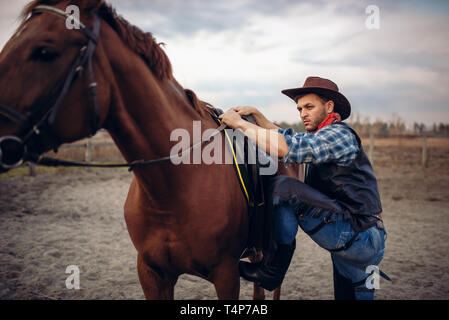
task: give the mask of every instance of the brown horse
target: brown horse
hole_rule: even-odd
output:
[[[24,9],[23,22],[0,54],[0,137],[10,137],[0,141],[2,162],[19,160],[25,148],[27,153],[41,154],[50,149],[57,149],[60,144],[75,141],[94,133],[100,126],[108,131],[127,162],[145,159],[154,159],[169,155],[175,142],[170,141],[170,134],[174,129],[183,128],[193,136],[192,121],[201,121],[201,131],[218,127],[208,112],[208,107],[190,91],[186,91],[173,79],[170,61],[150,33],[143,32],[118,16],[110,6],[99,0],[35,0]],[[130,236],[137,251],[137,265],[140,282],[147,299],[173,299],[175,283],[180,275],[185,273],[199,276],[213,283],[219,299],[239,299],[239,280],[238,261],[247,241],[248,227],[247,203],[232,164],[208,164],[175,165],[167,161],[155,166],[136,167],[124,209],[125,218]],[[71,4],[80,8],[83,30],[68,30],[64,21],[48,10],[37,10],[42,5],[48,5],[63,11]],[[67,77],[67,70],[73,70],[76,76],[67,89],[60,85]],[[71,68],[73,61],[86,52],[84,68]],[[98,21],[99,34],[95,35],[95,21]],[[222,151],[227,153],[223,138]],[[59,106],[48,109],[54,103]]]

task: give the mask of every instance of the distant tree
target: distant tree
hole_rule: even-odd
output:
[[[424,123],[420,123],[414,122],[413,126],[413,130],[414,134],[418,134],[421,135],[426,129],[426,127]]]
[[[402,119],[398,114],[394,113],[393,115],[393,119],[390,121],[389,126],[389,130],[390,134],[394,134],[399,135],[404,133],[406,128],[405,125],[404,121]]]
[[[296,122],[298,123],[294,123],[291,127],[292,127],[294,131],[299,132],[305,132],[306,130],[305,131],[305,126],[303,122]]]
[[[274,124],[282,128],[282,129],[286,129],[290,126],[287,122],[283,121],[279,123],[274,122]]]
[[[440,123],[438,126],[438,133],[441,135],[448,135],[449,131],[449,124],[447,125],[443,123]]]
[[[295,132],[305,132],[305,127],[303,122],[289,123],[283,121],[279,123],[277,123],[275,122],[274,124],[284,129],[288,128],[292,128]]]
[[[371,129],[372,133],[379,136],[379,135],[384,136],[388,135],[389,133],[389,129],[388,124],[379,119],[378,119],[372,124]]]
[[[362,124],[360,120],[360,114],[358,113],[354,113],[354,114],[350,116],[348,120],[348,124],[359,134],[362,134],[362,130],[363,128]]]

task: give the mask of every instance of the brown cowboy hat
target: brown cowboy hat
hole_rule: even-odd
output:
[[[327,98],[334,101],[334,111],[340,114],[341,120],[348,118],[351,112],[351,107],[349,102],[345,96],[339,92],[338,86],[330,80],[318,77],[308,77],[305,81],[303,86],[299,88],[287,89],[280,91],[292,99],[297,103],[298,99],[303,96],[310,93],[314,93]]]

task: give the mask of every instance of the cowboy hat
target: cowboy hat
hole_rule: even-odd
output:
[[[345,96],[339,92],[338,86],[333,82],[331,80],[318,77],[308,77],[305,81],[303,86],[299,88],[287,89],[280,91],[292,99],[297,103],[298,99],[303,96],[310,93],[314,93],[327,98],[334,101],[334,111],[340,114],[341,120],[348,118],[351,112],[351,107],[349,102]]]

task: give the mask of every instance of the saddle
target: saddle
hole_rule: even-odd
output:
[[[235,134],[240,134],[244,136],[236,139],[231,139],[227,133],[225,127],[224,134],[227,148],[233,156],[233,162],[235,170],[240,186],[242,192],[247,200],[248,208],[248,236],[245,248],[241,254],[241,258],[247,257],[254,253],[262,251],[263,255],[269,255],[274,249],[275,243],[273,229],[273,212],[272,208],[273,204],[272,200],[273,184],[271,181],[276,174],[270,175],[260,175],[260,169],[264,166],[270,165],[271,158],[247,137],[240,131],[234,131]],[[221,109],[217,108],[206,102],[199,100],[193,91],[185,89],[185,93],[188,100],[193,107],[201,113],[206,110],[219,127],[222,124],[218,116],[224,113]],[[243,116],[244,119],[255,124],[255,119],[251,116]]]
[[[273,220],[271,204],[272,204],[271,197],[272,192],[271,179],[274,175],[260,175],[260,169],[268,165],[270,161],[273,161],[269,156],[247,137],[241,132],[234,132],[234,137],[239,134],[243,136],[236,139],[225,139],[227,148],[233,155],[233,161],[236,174],[240,183],[240,187],[246,198],[248,206],[248,239],[244,250],[240,258],[248,257],[253,252],[262,251],[265,255],[272,251],[273,241],[274,237],[272,228]],[[209,106],[212,118],[221,126],[221,122],[217,117],[224,112],[217,108]],[[251,116],[242,116],[243,119],[255,124],[255,119]]]

